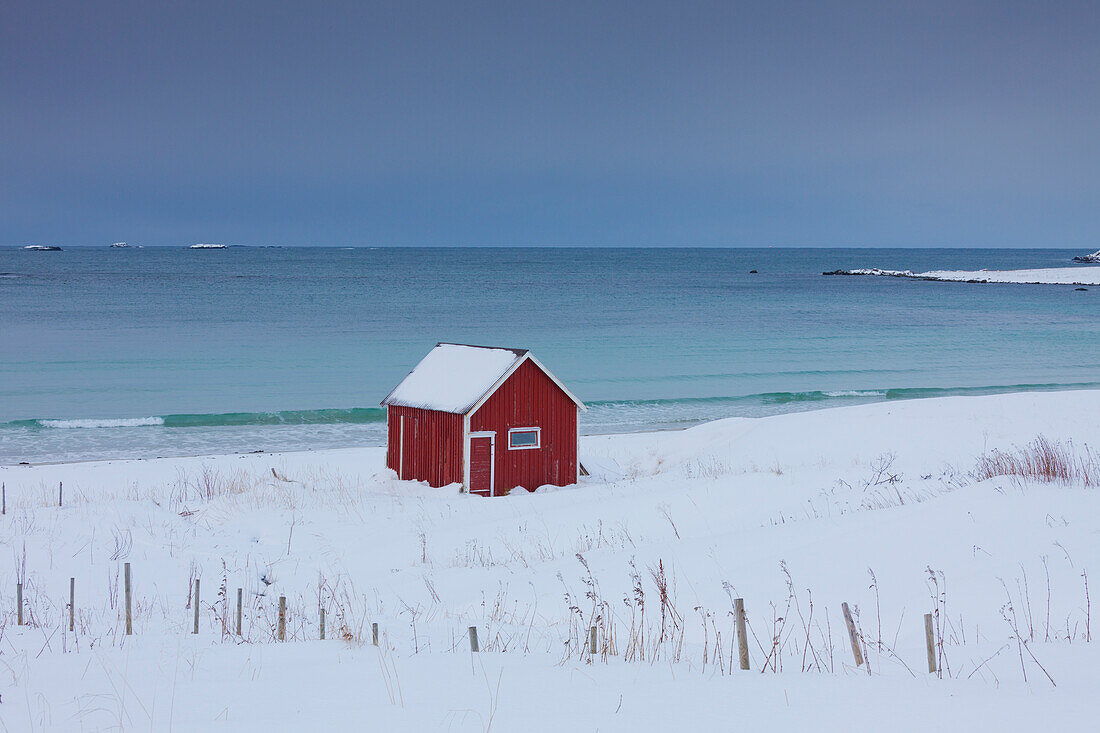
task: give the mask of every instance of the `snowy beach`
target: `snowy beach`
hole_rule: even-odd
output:
[[[910,400],[707,423],[688,430],[581,438],[581,459],[591,474],[577,485],[488,499],[396,480],[379,447],[0,467],[7,502],[0,529],[0,730],[148,729],[262,731],[324,723],[332,730],[362,725],[389,730],[644,730],[679,727],[687,710],[701,729],[857,725],[905,730],[1024,729],[1040,725],[1080,731],[1093,716],[1098,661],[1088,582],[1100,572],[1098,461],[1100,390]],[[1067,481],[997,473],[1032,453],[1066,458]],[[739,669],[733,610],[733,598],[745,599],[750,671]],[[132,567],[133,635],[125,635],[124,562]],[[840,604],[851,606],[863,664],[856,667]],[[937,673],[929,674],[923,614],[933,613]],[[286,597],[286,641],[278,642],[278,597]],[[194,631],[193,580],[200,579],[199,634]],[[68,630],[70,578],[76,579],[74,631]],[[17,626],[15,588],[23,582],[24,626]],[[242,588],[242,633],[235,632],[236,588]],[[472,655],[466,633],[476,625],[482,651]],[[594,659],[585,644],[592,626],[598,630]],[[320,641],[319,609],[326,612],[326,640]],[[372,645],[371,623],[379,624],[380,647]]]

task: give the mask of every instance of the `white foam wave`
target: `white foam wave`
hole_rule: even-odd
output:
[[[829,397],[885,397],[886,393],[881,391],[840,390],[842,391],[833,391],[825,392],[825,395]]]
[[[159,426],[165,424],[162,417],[143,417],[141,418],[92,419],[44,420],[37,421],[42,427],[68,429],[113,428],[153,426]]]

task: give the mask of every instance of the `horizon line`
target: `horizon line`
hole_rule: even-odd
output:
[[[999,250],[1087,250],[1090,246],[1060,245],[1037,245],[1033,246],[980,244],[976,245],[889,245],[867,244],[822,245],[688,244],[646,244],[634,245],[612,244],[430,244],[417,245],[369,244],[216,244],[220,245],[209,249],[344,249],[506,249],[710,249],[779,250],[878,249],[887,250],[910,249],[941,250],[954,249]],[[23,244],[0,244],[0,249],[23,249],[33,246],[53,246],[76,249],[111,249],[113,244],[48,244],[38,242]],[[191,249],[193,244],[129,244],[126,249]]]

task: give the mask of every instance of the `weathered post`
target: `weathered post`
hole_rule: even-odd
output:
[[[132,635],[132,615],[131,592],[131,566],[129,562],[124,563],[124,581],[125,603],[125,631],[126,635]]]
[[[75,577],[70,577],[70,592],[69,615],[69,631],[71,632],[75,630]]]
[[[63,483],[59,482],[58,506],[62,508],[63,501],[62,503],[63,495]]]
[[[323,606],[319,609],[320,623],[320,639],[323,640],[325,639],[325,610]]]
[[[286,613],[286,601],[285,596],[280,596],[279,600],[278,621],[278,641],[285,641]]]
[[[937,670],[937,664],[935,648],[935,641],[933,623],[933,617],[931,613],[924,614],[924,620],[928,665],[928,671],[934,674]]]
[[[200,579],[196,578],[194,583],[193,628],[193,634],[199,634],[199,614],[200,592]]]
[[[471,652],[475,653],[479,652],[478,635],[476,626],[472,626],[468,628],[469,634],[470,646]]]
[[[236,634],[241,637],[242,629],[242,588],[238,587],[237,592],[236,617]]]
[[[379,631],[377,622],[373,622],[371,626],[372,626],[372,642],[374,646],[379,647]]]
[[[864,661],[855,627],[849,607],[848,602],[842,602],[842,611],[847,628],[853,653],[854,660],[857,667],[862,665]]]
[[[746,627],[746,618],[743,599],[738,598],[734,600],[735,618],[738,642],[740,669],[749,671],[750,667]]]
[[[589,658],[592,659],[597,652],[597,626],[591,626],[589,634]]]
[[[16,595],[17,605],[17,626],[23,626],[23,585],[21,582],[17,584],[17,591]]]
[[[0,485],[0,515],[6,514],[6,483]]]

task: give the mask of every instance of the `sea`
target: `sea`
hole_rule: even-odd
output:
[[[675,429],[730,416],[759,416],[881,401],[1022,391],[1100,388],[1100,288],[1081,291],[1072,286],[947,283],[871,277],[822,276],[824,271],[865,267],[920,270],[1070,267],[1077,249],[414,248],[238,247],[196,250],[183,247],[63,247],[63,252],[0,248],[0,464],[383,445],[386,415],[378,403],[437,341],[530,348],[589,408],[580,419],[583,434]]]

